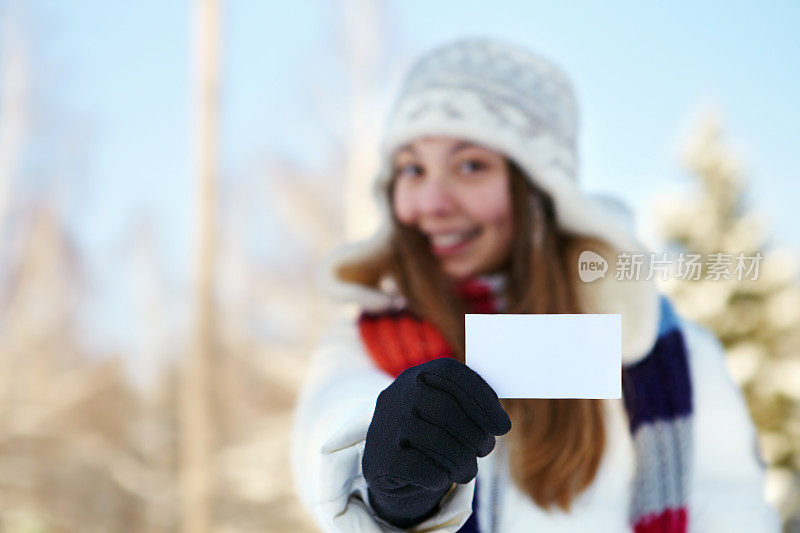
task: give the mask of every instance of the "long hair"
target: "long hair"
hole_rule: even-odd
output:
[[[590,485],[597,472],[605,446],[602,401],[593,399],[508,399],[501,401],[513,421],[509,435],[509,465],[513,481],[540,506],[546,509],[554,504],[568,512],[574,497]],[[530,182],[516,164],[507,159],[514,228],[511,252],[503,268],[508,272],[505,299],[507,304],[505,312],[545,314],[582,313],[577,297],[577,257],[582,249],[603,247],[603,243],[562,232],[557,226],[553,203],[549,196]],[[441,270],[424,237],[417,229],[400,223],[393,214],[390,253],[344,267],[339,274],[351,281],[376,286],[385,273],[394,277],[407,301],[410,310],[432,322],[452,347],[456,358],[464,362],[464,321],[465,305],[453,292],[453,285]],[[393,192],[393,179],[387,191],[390,206]]]

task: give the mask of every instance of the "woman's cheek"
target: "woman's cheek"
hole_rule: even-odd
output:
[[[396,218],[402,223],[407,225],[415,223],[415,212],[413,204],[408,194],[401,190],[396,190],[393,199],[393,208]]]
[[[474,191],[475,194],[471,195],[469,202],[473,207],[472,211],[474,219],[484,224],[493,225],[503,225],[506,221],[510,219],[510,212],[511,206],[507,191],[494,188],[486,190]]]

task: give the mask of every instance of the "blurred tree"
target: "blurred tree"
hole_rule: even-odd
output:
[[[343,0],[342,5],[343,26],[345,39],[345,73],[349,81],[348,118],[348,133],[345,170],[345,204],[348,208],[345,214],[346,233],[349,238],[364,238],[374,231],[377,213],[371,193],[372,174],[377,165],[377,152],[375,142],[379,132],[376,98],[379,80],[377,73],[383,57],[384,40],[381,35],[384,30],[382,6],[373,0]]]
[[[0,4],[0,118],[0,194],[0,235],[2,235],[6,220],[13,178],[18,169],[22,155],[22,150],[29,127],[31,107],[29,100],[31,78],[29,49],[20,19],[24,16],[19,6],[12,4]]]
[[[221,12],[219,0],[198,0],[194,3],[195,31],[196,102],[197,130],[196,147],[198,188],[197,195],[197,250],[194,295],[195,301],[192,346],[184,361],[180,386],[180,446],[181,468],[180,484],[181,500],[181,529],[186,533],[205,533],[212,530],[213,523],[214,474],[212,468],[214,422],[212,416],[211,394],[217,351],[217,333],[216,310],[214,303],[214,282],[217,252],[217,203],[218,101],[220,78],[220,44]]]
[[[23,2],[0,2],[0,243],[0,377],[0,531],[21,532],[66,531],[174,531],[173,471],[142,458],[143,443],[153,443],[153,432],[146,435],[130,430],[139,427],[144,419],[127,382],[118,353],[90,354],[80,320],[91,284],[86,259],[68,225],[69,196],[78,188],[74,178],[82,174],[78,160],[83,151],[73,141],[80,137],[74,116],[65,121],[47,88],[59,84],[45,83],[53,69],[35,38],[40,33],[36,11]]]
[[[790,251],[772,246],[767,237],[762,217],[748,204],[743,166],[723,142],[721,122],[718,111],[709,111],[702,117],[686,145],[683,160],[693,177],[694,190],[688,197],[668,198],[660,205],[659,229],[675,252],[702,254],[701,268],[695,280],[673,275],[664,286],[682,314],[706,326],[716,334],[726,349],[726,363],[733,378],[743,390],[752,417],[758,429],[761,454],[768,466],[767,498],[779,508],[789,530],[800,527],[800,362],[800,283],[796,259]],[[733,273],[740,252],[745,258],[763,254],[763,260],[753,260],[747,265],[758,264],[759,269],[740,280]],[[720,278],[712,271],[718,252],[724,261],[730,260],[730,279]]]

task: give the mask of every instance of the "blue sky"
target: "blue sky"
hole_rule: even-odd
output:
[[[752,199],[764,209],[779,240],[800,248],[797,202],[800,198],[800,3],[795,1],[741,2],[636,1],[548,2],[525,1],[465,2],[412,0],[385,3],[381,28],[388,56],[380,99],[388,102],[401,67],[433,45],[465,35],[493,36],[530,47],[561,65],[574,82],[581,111],[581,178],[588,188],[616,193],[635,207],[639,218],[648,218],[651,195],[680,183],[685,177],[677,162],[676,151],[692,112],[711,102],[723,112],[728,138],[741,148],[752,180]],[[39,0],[28,5],[36,28],[36,42],[53,74],[47,95],[91,132],[84,181],[92,200],[76,213],[74,223],[83,245],[95,258],[95,268],[105,270],[132,217],[145,212],[154,218],[164,261],[170,271],[179,275],[188,269],[192,199],[190,93],[191,56],[190,5],[184,2],[65,2]],[[224,82],[222,89],[221,166],[224,178],[246,172],[251,163],[271,154],[280,154],[312,169],[327,160],[333,147],[309,101],[309,85],[316,82],[336,102],[346,90],[335,54],[342,37],[340,3],[319,0],[298,2],[228,2],[225,7]],[[322,117],[327,128],[342,129],[341,114],[335,108]]]

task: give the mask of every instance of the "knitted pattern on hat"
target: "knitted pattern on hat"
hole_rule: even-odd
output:
[[[545,181],[576,178],[577,156],[576,148],[577,126],[577,108],[571,84],[564,73],[549,61],[525,49],[490,39],[470,38],[452,42],[433,50],[418,60],[409,71],[388,121],[380,147],[385,157],[401,143],[419,134],[456,134],[495,146]]]
[[[623,396],[636,456],[636,467],[629,505],[629,523],[635,533],[686,533],[688,526],[688,485],[692,464],[692,392],[686,348],[677,318],[666,298],[662,297],[660,326],[658,340],[645,358],[631,365],[623,366],[622,379]],[[453,351],[434,325],[405,308],[382,311],[362,312],[357,321],[362,340],[376,365],[394,377],[407,368],[440,357],[453,357]],[[471,312],[482,313],[501,312],[504,307],[502,297],[504,279],[503,275],[477,276],[457,285],[457,295],[464,300]],[[465,526],[477,531],[475,519],[471,519]]]

